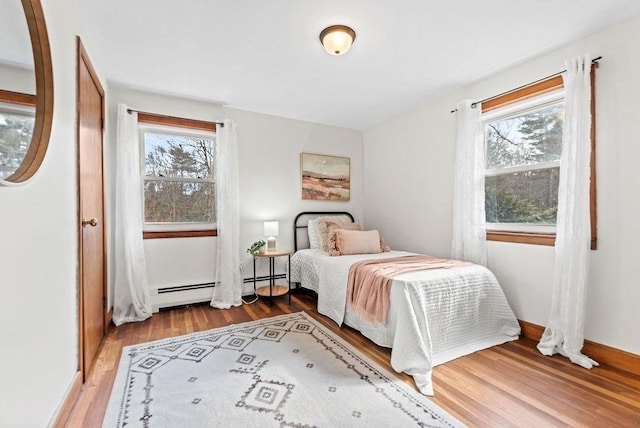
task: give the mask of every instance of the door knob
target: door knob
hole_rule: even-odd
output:
[[[93,218],[89,220],[82,219],[82,227],[87,227],[85,226],[89,225],[93,227],[97,226],[98,223],[97,219]]]

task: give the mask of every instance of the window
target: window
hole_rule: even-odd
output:
[[[554,245],[557,210],[564,111],[563,77],[557,76],[491,99],[482,104],[485,145],[485,199],[487,239],[503,241],[547,245]],[[595,249],[596,238],[595,145],[595,115],[594,68],[592,68],[592,135],[591,192],[592,249]]]
[[[15,173],[24,160],[31,144],[35,120],[35,104],[20,103],[16,103],[9,99],[6,100],[0,95],[0,179],[5,179]],[[24,94],[17,94],[27,98],[34,96]]]
[[[497,110],[485,116],[483,122],[485,138],[485,203],[487,227],[493,229],[524,231],[553,232],[555,228],[557,210],[560,158],[562,142],[564,102],[562,90],[554,92]]]
[[[165,237],[209,236],[213,233],[197,233],[201,231],[215,231],[215,177],[214,170],[215,148],[215,123],[202,122],[203,126],[198,127],[172,126],[171,118],[166,118],[161,122],[153,115],[156,120],[150,121],[146,114],[139,114],[142,157],[143,191],[144,238]]]

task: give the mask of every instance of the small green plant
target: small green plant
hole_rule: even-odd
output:
[[[260,249],[266,245],[265,241],[261,240],[257,240],[259,241],[254,242],[246,251],[252,255],[253,256],[254,256],[258,253]]]

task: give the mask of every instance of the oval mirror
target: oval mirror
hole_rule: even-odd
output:
[[[48,37],[40,0],[0,0],[0,79],[0,185],[17,185],[25,182],[34,175],[43,161],[49,141],[53,111],[53,75]]]

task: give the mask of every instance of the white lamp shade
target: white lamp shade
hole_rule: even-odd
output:
[[[279,230],[279,222],[277,221],[265,221],[264,224],[264,236],[272,237],[273,236],[278,236]]]
[[[351,28],[341,25],[337,25],[326,28],[321,32],[320,37],[321,42],[328,53],[332,55],[341,55],[347,52],[355,39],[355,33]]]

